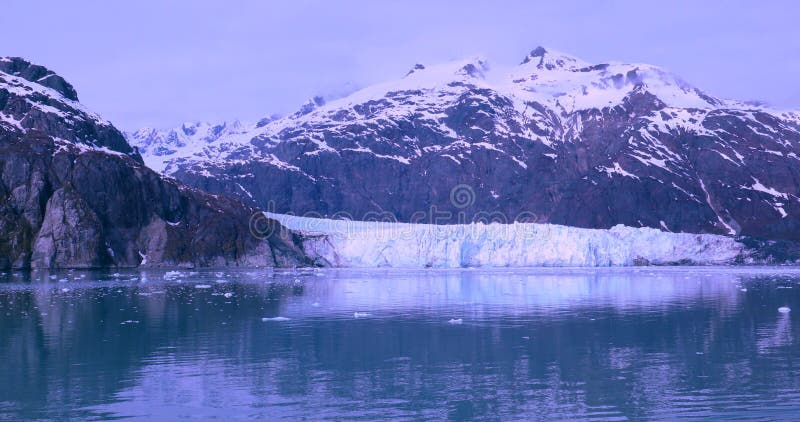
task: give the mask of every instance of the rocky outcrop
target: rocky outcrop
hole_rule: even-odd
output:
[[[272,220],[264,220],[255,234],[250,227],[250,218],[261,214],[235,200],[190,189],[173,180],[165,179],[127,155],[83,149],[69,144],[59,144],[50,137],[34,130],[17,139],[0,143],[0,185],[2,217],[0,221],[0,268],[80,268],[152,266],[295,266],[308,264],[299,248],[299,238]]]
[[[51,89],[59,93],[67,99],[78,102],[77,92],[71,84],[51,70],[39,65],[33,64],[22,58],[18,57],[6,57],[0,59],[0,71],[9,75],[15,76]]]
[[[112,125],[87,111],[78,103],[71,86],[48,70],[17,59],[0,59],[0,235],[0,268],[83,268],[157,266],[297,266],[311,264],[299,247],[299,237],[251,207],[231,198],[202,192],[160,175],[143,165],[141,158]],[[38,85],[42,80],[50,81],[49,85]]]

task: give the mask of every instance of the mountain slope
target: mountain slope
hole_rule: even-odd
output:
[[[655,66],[623,63],[592,64],[539,47],[507,74],[495,77],[484,60],[477,58],[436,66],[416,65],[404,78],[367,88],[330,103],[312,102],[299,112],[236,135],[220,138],[196,152],[166,159],[165,172],[190,185],[215,192],[232,193],[247,203],[279,213],[345,214],[353,219],[392,218],[402,221],[449,223],[479,219],[538,221],[590,228],[609,228],[619,224],[680,232],[734,234],[777,239],[800,240],[800,115],[713,97]],[[454,201],[458,188],[468,201]]]
[[[51,71],[18,58],[0,58],[0,234],[0,268],[79,268],[149,266],[283,265],[290,266],[309,263],[298,247],[299,238],[274,221],[260,220],[259,231],[263,240],[254,236],[249,223],[256,210],[235,200],[201,192],[159,175],[143,165],[141,158],[113,125],[85,109],[77,100],[77,95],[71,85]]]
[[[190,157],[202,152],[204,147],[208,145],[218,146],[223,139],[246,133],[255,128],[255,126],[243,124],[237,121],[212,125],[204,122],[189,122],[182,124],[179,128],[167,130],[160,130],[152,128],[144,128],[125,134],[126,139],[133,145],[135,145],[140,153],[148,157],[148,166],[157,171],[161,172],[165,171],[166,161],[180,157]]]

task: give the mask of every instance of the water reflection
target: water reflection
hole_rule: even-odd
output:
[[[780,414],[799,410],[796,330],[792,313],[777,313],[780,306],[799,310],[800,273],[793,269],[674,269],[539,270],[317,271],[278,272],[217,271],[170,273],[155,271],[116,273],[94,272],[3,274],[0,288],[0,358],[5,362],[0,387],[0,418],[207,417],[345,419],[364,418],[453,419],[480,418],[529,419],[538,417],[667,418],[674,416],[711,416],[728,419]]]

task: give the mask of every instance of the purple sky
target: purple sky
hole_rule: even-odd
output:
[[[22,56],[57,71],[74,84],[83,103],[128,131],[143,126],[168,127],[195,120],[215,121],[238,118],[252,121],[266,115],[292,111],[313,94],[331,95],[403,75],[415,63],[435,63],[478,53],[500,67],[517,63],[536,45],[549,46],[591,62],[618,61],[651,63],[664,67],[711,94],[735,99],[762,99],[776,106],[800,108],[800,3],[793,1],[670,1],[652,2],[630,1],[491,2],[453,1],[183,1],[115,1],[5,1],[0,14],[0,55]]]

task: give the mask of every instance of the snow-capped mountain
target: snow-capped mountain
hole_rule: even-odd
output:
[[[148,157],[148,166],[160,172],[165,171],[166,161],[178,158],[195,156],[202,153],[205,146],[218,146],[219,141],[226,138],[247,133],[257,126],[242,123],[237,121],[214,124],[203,122],[184,122],[179,128],[167,129],[142,128],[134,132],[128,132],[124,134],[129,143],[137,148],[142,155]]]
[[[0,269],[132,267],[139,266],[209,266],[232,265],[267,266],[294,266],[309,263],[297,246],[298,238],[272,220],[260,221],[262,230],[270,232],[262,239],[252,236],[250,218],[257,211],[234,199],[202,192],[165,177],[144,166],[141,157],[114,126],[80,104],[74,88],[54,72],[19,58],[0,58]]]
[[[331,214],[344,213],[356,219],[367,219],[386,211],[401,221],[457,222],[456,217],[518,218],[589,228],[609,228],[619,224],[680,232],[738,234],[772,238],[800,239],[800,113],[717,98],[653,65],[618,63],[591,64],[538,46],[510,71],[495,71],[480,57],[434,66],[416,65],[399,80],[371,86],[332,102],[313,101],[294,114],[203,144],[193,144],[191,153],[160,156],[144,153],[145,161],[192,186],[232,194],[256,206],[278,212]],[[454,187],[467,186],[468,202],[453,201]]]

